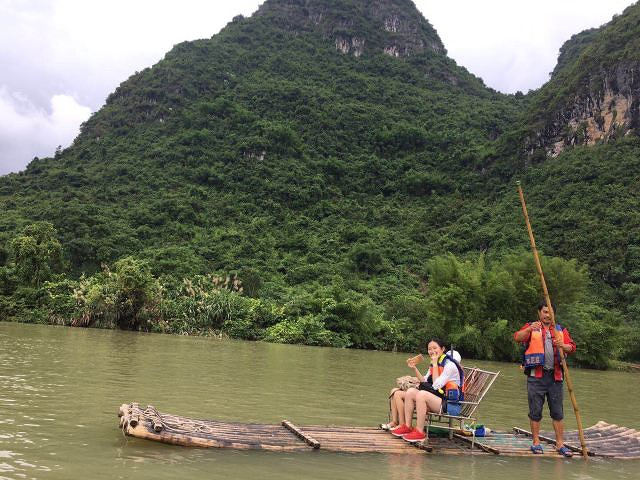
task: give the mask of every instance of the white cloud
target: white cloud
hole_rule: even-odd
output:
[[[87,108],[96,111],[102,106],[108,94],[135,72],[155,64],[178,42],[212,37],[237,14],[251,15],[261,2],[257,0],[236,0],[232,2],[219,2],[196,0],[169,1],[165,0],[112,0],[106,3],[81,0],[0,0],[0,175],[23,169],[34,156],[51,156],[58,145],[68,146],[79,131],[80,123],[88,117]],[[73,95],[59,94],[73,91]]]
[[[483,79],[488,86],[506,93],[513,93],[518,90],[525,92],[539,87],[549,79],[549,74],[555,67],[560,47],[573,35],[589,28],[598,27],[610,21],[614,14],[620,14],[628,6],[632,4],[633,0],[539,0],[532,2],[509,0],[456,1],[444,2],[438,0],[415,0],[416,5],[437,31],[452,58],[459,64]]]
[[[43,109],[36,106],[23,94],[19,92],[11,92],[5,87],[0,87],[0,175],[24,169],[28,163],[36,156],[44,157],[52,155],[58,145],[65,147],[69,145],[78,133],[79,125],[90,117],[91,109],[78,103],[73,96],[62,94],[56,94],[51,98],[49,111]]]

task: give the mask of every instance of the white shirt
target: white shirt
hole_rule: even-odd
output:
[[[460,387],[460,375],[457,367],[453,361],[447,361],[440,376],[433,382],[433,386],[434,390],[438,390],[443,388],[448,382],[452,381]],[[430,371],[428,371],[425,376],[425,381],[430,375]]]

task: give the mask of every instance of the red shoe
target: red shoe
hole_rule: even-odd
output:
[[[396,437],[401,437],[406,434],[410,433],[413,429],[403,424],[389,431]]]
[[[425,440],[426,436],[425,433],[422,432],[416,429],[412,429],[412,431],[406,434],[401,437],[406,441],[412,443],[419,442]]]

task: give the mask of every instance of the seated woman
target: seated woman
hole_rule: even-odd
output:
[[[399,388],[393,388],[390,392],[389,396],[391,419],[389,423],[381,424],[380,428],[387,431],[406,423],[404,416],[404,399],[407,392]],[[416,368],[416,364],[423,360],[423,356],[420,354],[407,360],[407,364],[409,367],[414,369],[420,382],[424,381],[424,378]]]
[[[456,352],[449,352],[445,355],[445,345],[440,339],[431,339],[428,344],[428,353],[431,363],[428,373],[422,376],[415,365],[411,366],[421,382],[419,388],[409,388],[402,396],[404,415],[397,414],[399,426],[391,430],[392,434],[410,442],[418,442],[424,440],[426,436],[424,432],[425,421],[428,413],[446,413],[446,406],[445,395],[452,393],[461,394],[461,368],[458,361],[455,357]],[[411,427],[414,408],[416,412],[416,428]]]

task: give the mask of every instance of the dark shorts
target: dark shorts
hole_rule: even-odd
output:
[[[442,393],[438,391],[433,389],[433,386],[431,382],[421,382],[418,387],[418,390],[430,392],[440,398],[444,399],[445,395]]]
[[[545,371],[542,378],[527,377],[527,384],[529,411],[529,418],[534,421],[541,421],[543,405],[546,397],[549,409],[550,415],[553,420],[563,420],[563,381],[555,381],[553,371]]]

